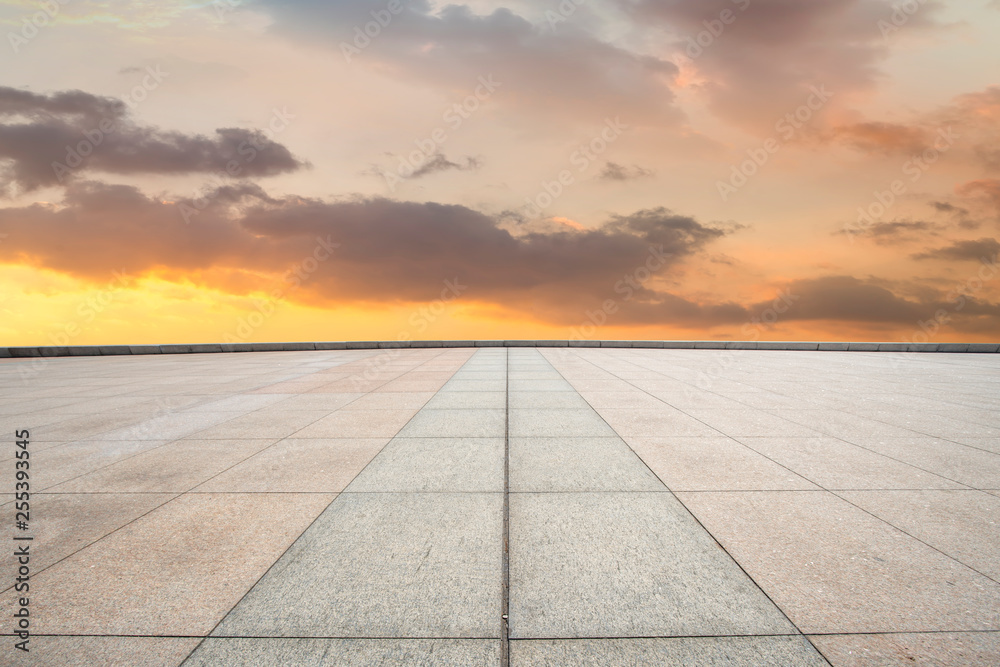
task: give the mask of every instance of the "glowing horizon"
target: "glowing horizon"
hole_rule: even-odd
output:
[[[353,0],[339,3],[220,0],[212,3],[10,2],[1,5],[0,154],[0,345],[85,345],[414,339],[652,339],[997,342],[1000,331],[1000,81],[995,80],[1000,4],[994,1],[893,3],[882,0],[575,0],[566,2]]]

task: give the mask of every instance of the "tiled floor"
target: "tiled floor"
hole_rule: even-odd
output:
[[[8,623],[0,664],[49,665],[373,665],[1000,665],[1000,358],[994,355],[623,349],[460,348],[79,358],[0,361],[0,419],[11,440],[0,455],[9,481],[0,491],[9,538],[14,536],[14,430],[31,430],[31,531],[31,608],[32,652],[16,652]],[[0,606],[8,620],[15,607],[13,547],[6,550]]]

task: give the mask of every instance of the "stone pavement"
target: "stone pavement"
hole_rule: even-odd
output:
[[[672,665],[1000,665],[1000,358],[993,355],[629,349],[539,349],[527,347],[244,353],[0,360],[0,418],[10,441],[3,446],[0,488],[8,534],[31,535],[31,653],[14,650],[15,560],[7,554],[0,590],[2,665]],[[30,429],[31,519],[29,533],[14,530],[14,431]]]

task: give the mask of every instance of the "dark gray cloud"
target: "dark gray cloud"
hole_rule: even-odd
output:
[[[952,213],[963,216],[968,215],[969,211],[964,208],[956,206],[948,202],[935,201],[930,204],[936,211],[944,213]]]
[[[981,238],[977,240],[969,240],[957,241],[948,246],[928,250],[912,256],[916,259],[922,260],[929,259],[937,259],[951,261],[994,261],[1000,252],[1000,242],[993,238]]]
[[[890,41],[883,37],[877,21],[891,18],[894,4],[886,0],[616,0],[640,25],[660,27],[680,52],[685,53],[709,82],[702,86],[714,112],[736,124],[763,132],[773,132],[777,120],[802,105],[810,94],[810,86],[825,86],[834,96],[835,107],[840,99],[846,102],[852,94],[872,89],[880,78],[878,65],[889,53]],[[911,32],[934,25],[934,14],[943,6],[939,1],[920,2],[920,10],[908,19],[904,29]],[[720,22],[725,11],[729,25]]]
[[[437,11],[425,0],[402,2],[402,11],[387,21],[385,0],[357,0],[330,2],[323,0],[261,0],[256,4],[274,16],[273,30],[300,41],[306,39],[336,50],[356,66],[376,67],[381,73],[434,85],[461,98],[474,93],[482,77],[493,78],[501,85],[491,96],[491,103],[516,106],[537,113],[554,112],[565,118],[579,118],[591,123],[603,116],[621,116],[632,125],[675,123],[683,116],[673,105],[674,97],[670,86],[679,69],[672,62],[634,52],[606,42],[581,29],[575,22],[560,23],[554,32],[547,23],[535,24],[510,9],[500,8],[488,14],[478,14],[466,5],[448,5]],[[377,35],[369,39],[356,33],[374,20],[372,12],[383,18],[384,28],[375,23],[370,32]]]
[[[467,298],[548,323],[578,327],[609,300],[615,303],[614,325],[662,325],[672,327],[728,327],[737,330],[771,308],[772,302],[698,301],[671,293],[666,284],[675,267],[704,251],[736,228],[704,224],[661,207],[612,217],[599,227],[581,230],[565,227],[512,235],[498,219],[462,206],[355,197],[333,201],[296,197],[271,197],[258,186],[242,182],[217,189],[188,224],[181,207],[193,207],[195,202],[165,201],[128,186],[76,181],[68,186],[61,206],[42,204],[0,209],[0,261],[26,263],[98,282],[115,270],[131,275],[183,275],[185,280],[237,294],[283,285],[279,279],[322,248],[332,253],[289,298],[308,304],[422,302],[439,298],[446,279],[467,287]],[[784,290],[795,297],[780,320],[817,320],[908,326],[950,307],[956,328],[1000,324],[1000,306],[969,297],[961,312],[947,296],[931,290],[905,296],[890,284],[841,276],[792,281]]]
[[[618,181],[625,181],[651,177],[655,175],[654,171],[636,165],[630,166],[625,166],[608,160],[598,177],[603,180]]]
[[[880,324],[919,327],[919,322],[933,318],[939,311],[944,311],[950,318],[950,326],[956,330],[980,330],[983,317],[992,322],[994,327],[1000,326],[1000,304],[987,302],[959,292],[939,292],[925,293],[919,298],[906,298],[876,279],[863,280],[852,276],[828,276],[794,281],[786,286],[787,293],[793,296],[793,303],[787,312],[779,316],[782,321],[812,321],[821,320],[851,324]],[[771,302],[763,302],[750,307],[751,312],[762,312],[771,306]]]
[[[235,128],[219,128],[212,137],[165,131],[136,124],[130,117],[128,106],[121,100],[74,91],[43,95],[0,86],[0,183],[26,191],[66,182],[87,172],[102,172],[124,174],[166,174],[213,173],[239,177],[260,177],[298,170],[306,165],[266,132]]]
[[[984,197],[994,208],[1000,220],[1000,179],[982,179],[962,184],[956,188],[958,194],[965,196]]]
[[[87,182],[70,184],[61,207],[40,204],[0,210],[0,233],[9,234],[0,248],[0,259],[24,261],[82,277],[99,278],[115,267],[137,275],[164,268],[194,274],[219,269],[279,273],[309,255],[320,237],[341,245],[336,257],[309,283],[315,300],[391,302],[437,298],[443,280],[457,278],[475,287],[477,298],[504,303],[530,294],[544,304],[589,303],[589,294],[612,292],[616,282],[645,264],[654,251],[664,258],[658,265],[665,270],[728,232],[660,208],[613,218],[597,229],[511,235],[493,218],[462,206],[369,199],[330,201],[298,197],[272,198],[252,184],[228,186],[213,193],[188,225],[182,207],[195,208],[195,202],[167,202],[146,196],[134,187]]]
[[[902,243],[907,243],[929,236],[937,236],[943,225],[927,221],[877,221],[859,232],[859,236],[869,238],[879,245],[894,245]],[[839,230],[834,234],[842,234],[844,230]]]
[[[442,153],[436,153],[428,160],[412,173],[408,178],[418,178],[432,174],[450,170],[469,171],[477,170],[481,165],[480,159],[475,157],[467,157],[464,162],[454,162],[450,160]]]
[[[113,120],[124,118],[127,114],[126,104],[121,100],[113,98],[96,96],[82,91],[67,91],[44,95],[8,87],[0,87],[0,117],[22,116],[31,119],[44,119],[52,117],[80,117],[95,124],[106,117]]]

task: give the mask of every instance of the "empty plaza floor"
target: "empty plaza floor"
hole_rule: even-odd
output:
[[[3,665],[989,665],[1000,665],[1000,355],[513,347],[7,359],[0,361],[0,420],[4,424],[0,492],[7,528],[0,598]],[[15,650],[13,613],[20,608],[14,538],[30,536],[30,654]],[[15,529],[16,430],[30,432],[30,520],[28,530]]]

